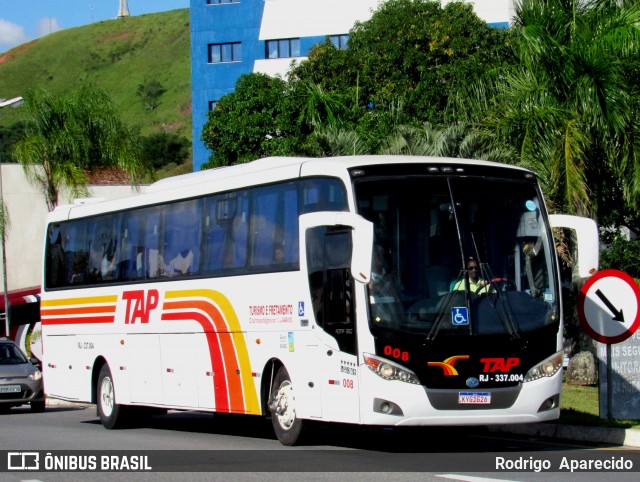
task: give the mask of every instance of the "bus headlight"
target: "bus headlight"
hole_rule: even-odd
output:
[[[386,380],[397,380],[414,384],[421,384],[414,372],[405,368],[400,365],[385,359],[369,354],[365,353],[364,356],[365,365],[380,377]]]
[[[545,377],[549,377],[553,376],[562,368],[563,364],[564,352],[560,351],[544,360],[530,369],[524,377],[524,382],[530,382]]]

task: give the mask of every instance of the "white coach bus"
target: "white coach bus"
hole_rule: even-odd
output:
[[[126,199],[62,206],[50,213],[46,233],[41,304],[45,388],[48,396],[71,401],[96,403],[103,426],[114,429],[144,411],[176,409],[270,416],[277,437],[285,446],[296,443],[307,420],[383,426],[510,424],[550,420],[559,417],[563,358],[563,329],[559,266],[551,230],[553,226],[573,228],[578,238],[578,267],[584,278],[598,269],[598,230],[593,220],[568,216],[548,216],[536,178],[530,171],[497,163],[449,158],[358,156],[317,159],[273,158],[161,180],[144,193]]]

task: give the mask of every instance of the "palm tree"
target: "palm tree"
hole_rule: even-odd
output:
[[[463,122],[437,127],[425,122],[421,127],[402,125],[396,126],[395,132],[385,140],[386,147],[381,150],[381,154],[425,155],[431,156],[480,159],[506,163],[512,163],[515,157],[513,150],[505,146],[495,146],[487,145],[483,136],[474,130],[470,125]]]
[[[487,109],[478,120],[483,131],[492,135],[498,142],[512,145],[519,153],[521,164],[534,170],[538,175],[552,206],[572,213],[595,216],[608,210],[603,199],[640,206],[640,164],[636,147],[640,126],[638,122],[637,70],[640,51],[640,3],[631,1],[599,0],[523,0],[517,4],[514,24],[517,40],[519,66],[494,78],[480,90],[489,95],[482,102]]]
[[[355,131],[341,128],[333,124],[330,124],[316,127],[311,136],[312,148],[314,155],[321,157],[327,157],[370,154],[371,153],[366,143]]]
[[[27,125],[24,135],[15,145],[15,156],[23,167],[28,177],[42,190],[49,210],[53,210],[58,203],[61,188],[68,188],[73,197],[87,193],[87,173],[105,167],[117,167],[129,174],[132,184],[136,184],[150,171],[142,157],[136,138],[118,117],[115,106],[105,91],[90,85],[86,85],[71,93],[54,96],[41,89],[30,89],[24,96],[24,109]]]

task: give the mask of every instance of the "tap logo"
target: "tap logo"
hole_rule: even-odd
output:
[[[457,356],[452,356],[446,359],[442,362],[427,362],[427,365],[435,367],[435,366],[443,368],[444,376],[458,376],[458,372],[454,366],[457,361],[461,360],[465,360],[469,359],[469,355],[455,355]]]
[[[145,290],[138,290],[124,291],[121,298],[126,301],[125,324],[134,324],[139,319],[141,323],[149,323],[149,318],[150,312],[158,306],[159,298],[159,294],[158,290],[152,289],[147,291],[145,296]]]
[[[513,357],[515,358],[481,358],[480,361],[483,365],[482,371],[486,373],[492,373],[496,372],[507,373],[511,371],[511,369],[519,365],[521,359]]]

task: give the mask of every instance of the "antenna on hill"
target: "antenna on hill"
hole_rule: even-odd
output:
[[[120,18],[128,17],[130,15],[128,7],[127,0],[120,0],[120,5],[118,15],[117,17]]]

